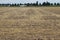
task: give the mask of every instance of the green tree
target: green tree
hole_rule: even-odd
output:
[[[36,1],[36,6],[38,6],[38,1]]]

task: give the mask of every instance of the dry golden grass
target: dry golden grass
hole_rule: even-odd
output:
[[[60,7],[0,7],[0,40],[60,40]]]

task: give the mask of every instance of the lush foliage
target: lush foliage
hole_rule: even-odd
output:
[[[23,3],[17,4],[0,4],[0,6],[8,6],[6,7],[11,6],[9,7],[15,6],[13,7],[18,6],[16,7],[25,6],[60,6],[60,3],[52,3],[48,2],[38,3],[38,1],[35,2],[37,3],[27,3],[21,4]]]

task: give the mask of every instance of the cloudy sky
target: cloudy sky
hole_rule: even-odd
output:
[[[0,0],[0,3],[30,3],[38,1],[41,3],[45,1],[48,1],[52,3],[56,2],[60,2],[60,0]]]

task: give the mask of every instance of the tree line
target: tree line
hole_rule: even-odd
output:
[[[9,5],[9,7],[18,6],[18,7],[23,6],[60,6],[60,3],[52,3],[48,2],[38,3],[38,1],[35,2],[37,3],[27,3],[21,4],[23,3],[18,4],[14,3],[16,4],[0,4],[0,6],[4,6],[8,7]]]

